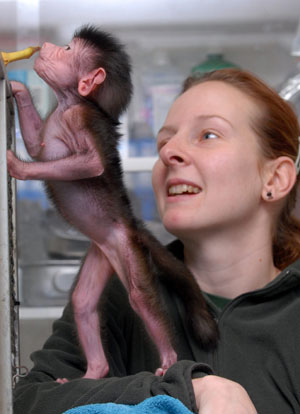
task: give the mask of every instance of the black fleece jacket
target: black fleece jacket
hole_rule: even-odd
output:
[[[26,378],[20,380],[15,391],[14,414],[60,414],[70,408],[84,404],[112,402],[127,404],[136,404],[149,397],[161,394],[169,395],[180,400],[192,411],[197,412],[191,379],[212,373],[236,381],[246,388],[259,414],[285,414],[300,413],[300,361],[298,353],[300,346],[300,259],[286,269],[273,281],[262,289],[244,294],[234,299],[221,311],[207,298],[208,306],[218,322],[220,337],[217,349],[207,352],[198,345],[186,325],[183,305],[167,286],[161,286],[161,293],[174,324],[176,349],[178,356],[178,362],[172,366],[162,378],[156,377],[153,373],[158,366],[158,355],[141,322],[129,306],[127,295],[123,287],[117,278],[113,278],[106,289],[101,309],[101,323],[105,338],[104,345],[110,368],[108,377],[98,380],[80,379],[85,371],[85,359],[78,344],[71,306],[67,306],[61,319],[54,323],[52,336],[46,341],[43,349],[32,354],[34,367]],[[179,258],[182,254],[181,245],[176,241],[171,248]],[[65,377],[71,379],[68,383],[61,385],[55,382],[56,377]]]

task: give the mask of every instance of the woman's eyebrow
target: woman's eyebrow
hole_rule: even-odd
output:
[[[201,115],[197,116],[197,120],[198,119],[202,121],[203,120],[211,119],[212,118],[216,118],[220,119],[230,125],[231,128],[233,128],[233,126],[231,122],[227,119],[219,115],[214,114],[210,114],[208,115]]]
[[[157,136],[157,137],[161,134],[165,133],[169,133],[173,134],[177,131],[176,130],[174,127],[170,126],[164,126],[158,131]]]
[[[233,128],[233,126],[229,120],[219,115],[215,114],[210,114],[206,115],[199,115],[195,118],[200,121],[201,121],[213,118],[217,118],[225,122],[232,128]],[[162,134],[175,134],[176,132],[176,128],[170,125],[165,125],[158,131],[157,136],[157,137]]]

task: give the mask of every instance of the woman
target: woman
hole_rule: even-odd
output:
[[[208,351],[201,348],[185,324],[182,304],[170,292],[166,286],[160,286],[177,335],[176,349],[179,359],[161,379],[153,375],[157,362],[157,355],[138,319],[129,307],[126,294],[117,279],[112,282],[106,292],[106,301],[102,312],[105,316],[106,350],[110,367],[109,377],[101,380],[76,380],[60,385],[53,381],[56,377],[79,378],[84,371],[84,360],[74,336],[74,323],[71,310],[67,307],[62,318],[55,323],[53,334],[46,343],[44,349],[33,354],[35,367],[27,377],[18,384],[15,397],[15,413],[60,413],[71,407],[90,403],[107,402],[135,404],[153,395],[166,394],[179,399],[190,409],[201,414],[229,413],[248,414],[277,414],[298,412],[300,408],[300,394],[298,384],[300,373],[297,351],[300,341],[298,317],[300,310],[300,262],[296,261],[300,254],[300,226],[290,215],[295,202],[297,177],[295,163],[298,152],[299,125],[297,118],[288,105],[274,92],[250,74],[236,69],[215,71],[199,79],[187,79],[183,92],[174,103],[158,136],[159,158],[153,170],[153,185],[164,226],[179,239],[169,247],[189,267],[205,294],[209,309],[218,322],[220,338],[216,349]]]

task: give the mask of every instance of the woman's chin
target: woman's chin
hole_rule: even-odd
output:
[[[162,221],[165,228],[168,232],[178,238],[181,238],[188,230],[188,229],[184,223],[180,223],[179,220],[173,221],[175,220],[171,220],[163,219],[163,221]]]

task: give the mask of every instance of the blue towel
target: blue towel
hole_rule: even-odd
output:
[[[190,410],[177,399],[164,395],[160,395],[148,398],[144,401],[136,405],[126,405],[113,403],[95,404],[91,404],[70,409],[62,414],[192,414]]]

